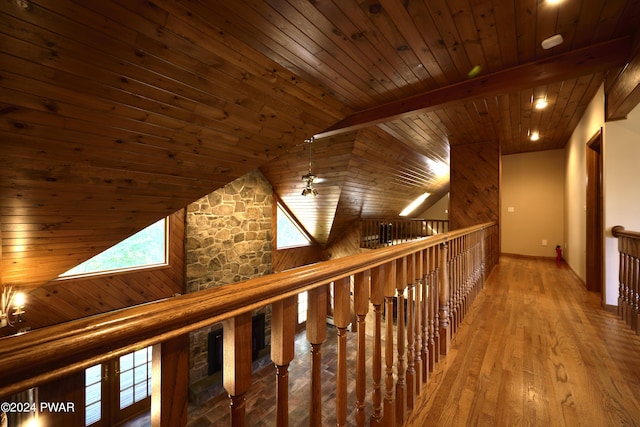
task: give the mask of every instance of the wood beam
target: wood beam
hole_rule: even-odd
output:
[[[597,72],[624,65],[629,57],[631,49],[631,37],[623,37],[584,48],[557,55],[537,61],[472,79],[359,112],[347,117],[329,128],[315,135],[315,139],[320,139],[407,117],[414,114],[437,110],[466,100],[491,96],[523,88],[546,84]]]
[[[633,53],[628,63],[616,77],[613,83],[606,91],[606,121],[611,121],[625,119],[631,110],[633,110],[640,102],[640,33],[639,31],[634,40]]]

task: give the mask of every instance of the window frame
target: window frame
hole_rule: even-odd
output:
[[[170,251],[170,230],[171,216],[167,216],[162,219],[157,221],[150,225],[115,244],[85,261],[66,271],[69,271],[98,256],[134,236],[138,233],[155,224],[164,220],[164,262],[149,264],[142,264],[133,266],[85,272],[65,275],[65,272],[58,276],[55,280],[60,281],[105,276],[132,272],[151,269],[168,267],[170,263],[169,257]]]
[[[275,222],[276,226],[275,239],[275,244],[276,250],[282,250],[296,248],[307,247],[313,245],[313,239],[300,223],[297,220],[283,203],[279,199],[276,203],[276,218]],[[305,238],[306,242],[305,244],[296,244],[284,246],[280,246],[278,242],[279,231],[278,222],[278,216],[281,211],[290,224],[294,226],[297,231]]]

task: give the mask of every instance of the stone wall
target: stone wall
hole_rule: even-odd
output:
[[[186,266],[186,285],[187,293],[224,285],[228,285],[272,273],[272,228],[273,192],[269,183],[259,171],[253,171],[189,205],[187,209],[185,238]],[[206,380],[208,373],[207,344],[209,332],[219,328],[219,324],[192,333],[190,337],[190,385]],[[270,325],[270,313],[267,313],[267,325]],[[270,343],[269,335],[265,342]]]

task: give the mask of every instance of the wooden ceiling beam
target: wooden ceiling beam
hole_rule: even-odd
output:
[[[494,96],[526,87],[533,87],[606,70],[624,65],[628,61],[631,50],[631,37],[624,37],[557,55],[458,83],[355,113],[314,136],[319,139],[356,130],[394,120],[405,118],[411,115],[437,110],[471,99]]]
[[[631,110],[640,103],[640,31],[635,38],[632,58],[618,75],[615,80],[606,92],[606,120],[611,121],[625,119]]]

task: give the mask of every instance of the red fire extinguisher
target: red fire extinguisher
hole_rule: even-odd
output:
[[[557,245],[556,248],[556,261],[558,265],[562,262],[562,250],[560,245]]]

